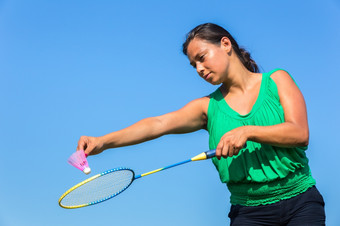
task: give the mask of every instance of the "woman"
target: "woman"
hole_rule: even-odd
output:
[[[315,186],[315,180],[312,178],[305,153],[308,144],[309,136],[306,108],[303,96],[294,81],[286,71],[278,69],[263,74],[259,73],[257,65],[246,51],[240,48],[232,36],[223,28],[215,24],[207,23],[194,28],[188,35],[183,47],[183,52],[188,56],[190,63],[201,77],[209,83],[220,86],[217,90],[208,96],[193,100],[180,110],[156,117],[146,118],[127,128],[99,137],[92,137],[84,136],[79,139],[77,150],[83,150],[90,155],[98,154],[107,149],[136,144],[159,137],[166,134],[188,133],[202,129],[209,130],[209,149],[216,149],[216,157],[213,161],[219,173],[222,182],[227,184],[231,194],[230,200],[232,205],[229,215],[232,225],[325,225],[324,201]]]

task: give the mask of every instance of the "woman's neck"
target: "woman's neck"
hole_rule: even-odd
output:
[[[229,67],[228,70],[228,74],[221,88],[225,89],[228,92],[232,92],[232,93],[236,92],[240,92],[244,93],[250,85],[252,78],[255,73],[250,72],[242,63],[238,58],[233,60],[235,62],[231,62]]]

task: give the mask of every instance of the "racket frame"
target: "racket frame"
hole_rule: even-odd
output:
[[[71,209],[79,208],[88,206],[100,203],[110,199],[118,195],[124,191],[131,185],[134,180],[155,173],[171,168],[177,166],[190,162],[195,161],[197,161],[209,159],[215,156],[215,150],[208,150],[210,151],[203,152],[198,155],[197,155],[190,159],[180,162],[161,168],[142,174],[138,175],[135,175],[134,171],[132,169],[124,167],[117,168],[109,170],[106,171],[89,178],[79,183],[68,190],[60,197],[59,201],[59,205],[64,208]],[[133,173],[132,178],[129,184],[125,187],[119,191],[105,198],[99,200],[84,204],[71,206],[66,206],[61,204],[63,198],[76,189],[83,185],[100,177],[120,170],[127,170],[132,172]]]
[[[108,200],[118,195],[124,191],[131,185],[135,178],[135,174],[133,170],[129,168],[123,167],[118,167],[120,168],[111,169],[103,172],[99,174],[93,176],[79,183],[72,187],[68,190],[60,197],[58,202],[60,207],[62,207],[68,209],[72,209],[84,207],[100,203]],[[70,193],[76,189],[84,185],[85,184],[90,182],[102,176],[104,176],[108,174],[113,173],[117,171],[121,171],[122,170],[127,170],[131,172],[132,172],[132,178],[129,184],[122,189],[115,193],[105,198],[95,201],[88,203],[78,205],[68,206],[62,205],[62,200]]]

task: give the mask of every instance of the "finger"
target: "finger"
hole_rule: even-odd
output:
[[[81,137],[80,138],[78,142],[77,151],[81,150],[85,150],[86,140],[85,142],[86,138],[83,136]]]
[[[223,147],[222,152],[222,156],[223,158],[227,158],[228,157],[229,149],[229,145],[226,145],[226,143]]]
[[[240,150],[240,148],[236,147],[234,147],[233,153],[234,155],[238,155],[238,154]]]
[[[233,151],[234,155],[238,155],[241,150],[247,147],[246,143],[242,144],[244,145],[240,144],[242,145],[235,145]]]
[[[216,154],[215,155],[219,161],[221,158],[223,146],[223,142],[220,142],[217,147],[216,150]]]
[[[230,146],[229,149],[228,156],[231,157],[234,155],[235,147],[236,146]]]
[[[89,143],[84,151],[87,156],[92,155],[91,153],[94,151],[95,148],[96,147],[90,144]]]

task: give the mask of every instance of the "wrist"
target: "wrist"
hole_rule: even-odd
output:
[[[254,134],[255,126],[245,126],[245,131],[244,133],[247,139],[247,141],[253,141],[254,137]]]
[[[103,150],[105,150],[111,148],[111,143],[109,138],[108,135],[104,135],[104,136],[97,137],[97,138],[99,142],[102,146]]]

